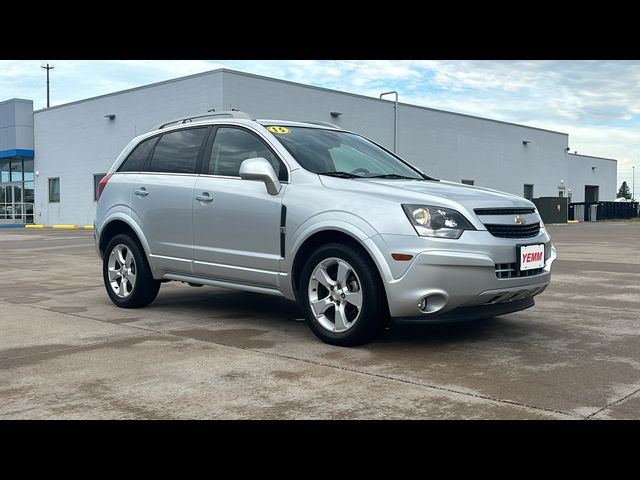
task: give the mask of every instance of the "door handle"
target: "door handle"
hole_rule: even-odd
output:
[[[205,192],[201,195],[197,195],[196,194],[195,199],[201,202],[209,202],[213,201],[213,197],[211,197],[209,193]]]
[[[149,193],[144,186],[141,189],[134,191],[134,194],[143,197],[148,195]]]

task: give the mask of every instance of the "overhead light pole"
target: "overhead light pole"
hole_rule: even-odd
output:
[[[632,201],[635,201],[635,166],[632,166]]]
[[[47,62],[46,66],[41,66],[41,68],[46,70],[47,80],[47,108],[51,107],[50,106],[50,88],[49,71],[55,68],[53,67],[55,66],[50,66]]]
[[[383,96],[391,94],[395,94],[394,115],[394,143],[393,152],[397,154],[397,149],[398,127],[398,91],[390,91],[388,92],[381,93],[379,98],[382,99]]]

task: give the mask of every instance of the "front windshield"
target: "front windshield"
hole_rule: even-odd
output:
[[[303,168],[314,173],[341,176],[347,178],[387,178],[416,179],[421,180],[430,178],[421,174],[397,158],[361,136],[345,132],[305,127],[289,127],[269,126],[267,127]]]

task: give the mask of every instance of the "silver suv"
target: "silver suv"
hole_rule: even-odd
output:
[[[547,287],[556,253],[534,204],[516,195],[434,179],[369,139],[328,124],[253,119],[244,112],[217,112],[169,122],[131,141],[100,183],[94,234],[103,269],[104,285],[112,301],[121,308],[143,307],[155,300],[162,282],[177,281],[276,295],[299,301],[311,331],[326,343],[347,346],[369,342],[393,319],[403,323],[481,319],[533,307],[535,297]]]

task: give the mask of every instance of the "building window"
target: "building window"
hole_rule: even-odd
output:
[[[523,193],[524,198],[528,200],[532,200],[533,199],[534,191],[534,185],[532,184],[524,184],[524,195]]]
[[[23,162],[24,176],[23,174],[24,180],[25,182],[29,181],[33,181],[35,180],[34,175],[34,160],[32,159],[25,159]]]
[[[98,201],[98,187],[100,182],[106,175],[106,173],[103,173],[99,174],[95,174],[93,175],[94,193],[94,201]]]
[[[8,183],[10,180],[9,161],[5,161],[3,162],[0,158],[0,183]]]
[[[474,180],[464,179],[462,179],[461,182],[462,184],[469,185],[474,185]]]
[[[10,165],[11,177],[11,182],[19,182],[23,181],[22,159],[18,160],[12,160]]]
[[[58,177],[56,178],[48,178],[49,188],[49,203],[60,203],[60,178]]]

